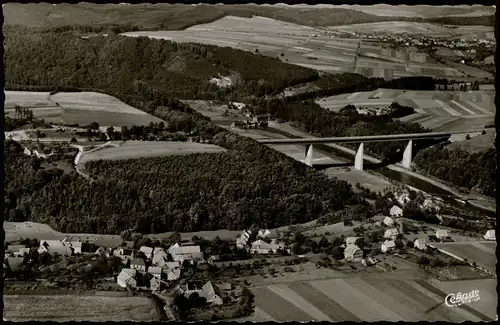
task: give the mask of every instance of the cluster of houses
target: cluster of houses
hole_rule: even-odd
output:
[[[173,281],[178,280],[181,276],[182,266],[185,261],[192,263],[205,263],[203,254],[200,249],[200,246],[190,245],[182,246],[177,243],[170,247],[167,251],[160,247],[153,248],[145,246],[140,247],[139,253],[135,254],[134,250],[121,247],[114,250],[112,254],[120,258],[124,264],[129,264],[129,267],[122,270],[117,279],[118,285],[124,288],[128,288],[132,289],[136,287],[137,283],[136,279],[139,273],[146,275],[150,278],[150,287],[153,292],[159,290],[161,283],[168,285],[168,281]]]
[[[275,239],[269,240],[270,231],[266,229],[258,230],[257,236],[257,240],[252,241],[252,232],[248,230],[244,230],[240,236],[236,241],[236,246],[240,249],[244,249],[253,254],[272,254],[285,250],[288,252],[290,252],[283,243],[279,242]]]

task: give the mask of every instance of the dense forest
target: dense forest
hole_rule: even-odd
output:
[[[117,234],[129,228],[144,233],[154,233],[170,231],[195,231],[221,229],[243,229],[255,224],[261,227],[273,227],[306,222],[342,209],[345,205],[362,203],[362,199],[355,195],[348,183],[330,178],[292,159],[284,159],[282,154],[252,141],[254,147],[253,151],[235,150],[218,154],[199,154],[120,161],[103,161],[89,162],[85,168],[96,181],[91,183],[75,172],[65,173],[58,168],[42,169],[38,159],[23,154],[21,145],[8,140],[5,144],[5,164],[6,168],[4,213],[7,221],[33,221],[47,223],[59,231],[110,234]],[[217,144],[230,143],[234,139],[215,138]]]
[[[495,197],[496,183],[496,150],[492,148],[478,153],[470,153],[464,150],[458,149],[449,150],[440,145],[428,148],[423,150],[416,155],[414,162],[418,170],[425,174],[433,176],[459,187],[492,197]]]

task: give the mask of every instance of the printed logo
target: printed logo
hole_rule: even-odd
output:
[[[457,307],[466,304],[474,302],[480,300],[479,294],[479,290],[474,290],[468,293],[460,293],[462,292],[448,294],[445,299],[445,304],[449,307]]]

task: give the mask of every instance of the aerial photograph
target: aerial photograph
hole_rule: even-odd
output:
[[[196,4],[102,4],[81,2],[77,4],[3,3],[4,67],[4,194],[3,321],[230,321],[234,322],[347,321],[403,321],[488,322],[497,320],[496,230],[495,6],[318,5]]]

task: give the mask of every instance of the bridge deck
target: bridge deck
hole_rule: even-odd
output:
[[[452,134],[448,132],[430,132],[428,133],[404,134],[378,135],[368,136],[340,137],[318,138],[279,139],[274,139],[258,140],[259,143],[266,144],[306,144],[329,143],[354,143],[381,142],[404,141],[424,139],[450,138]]]

